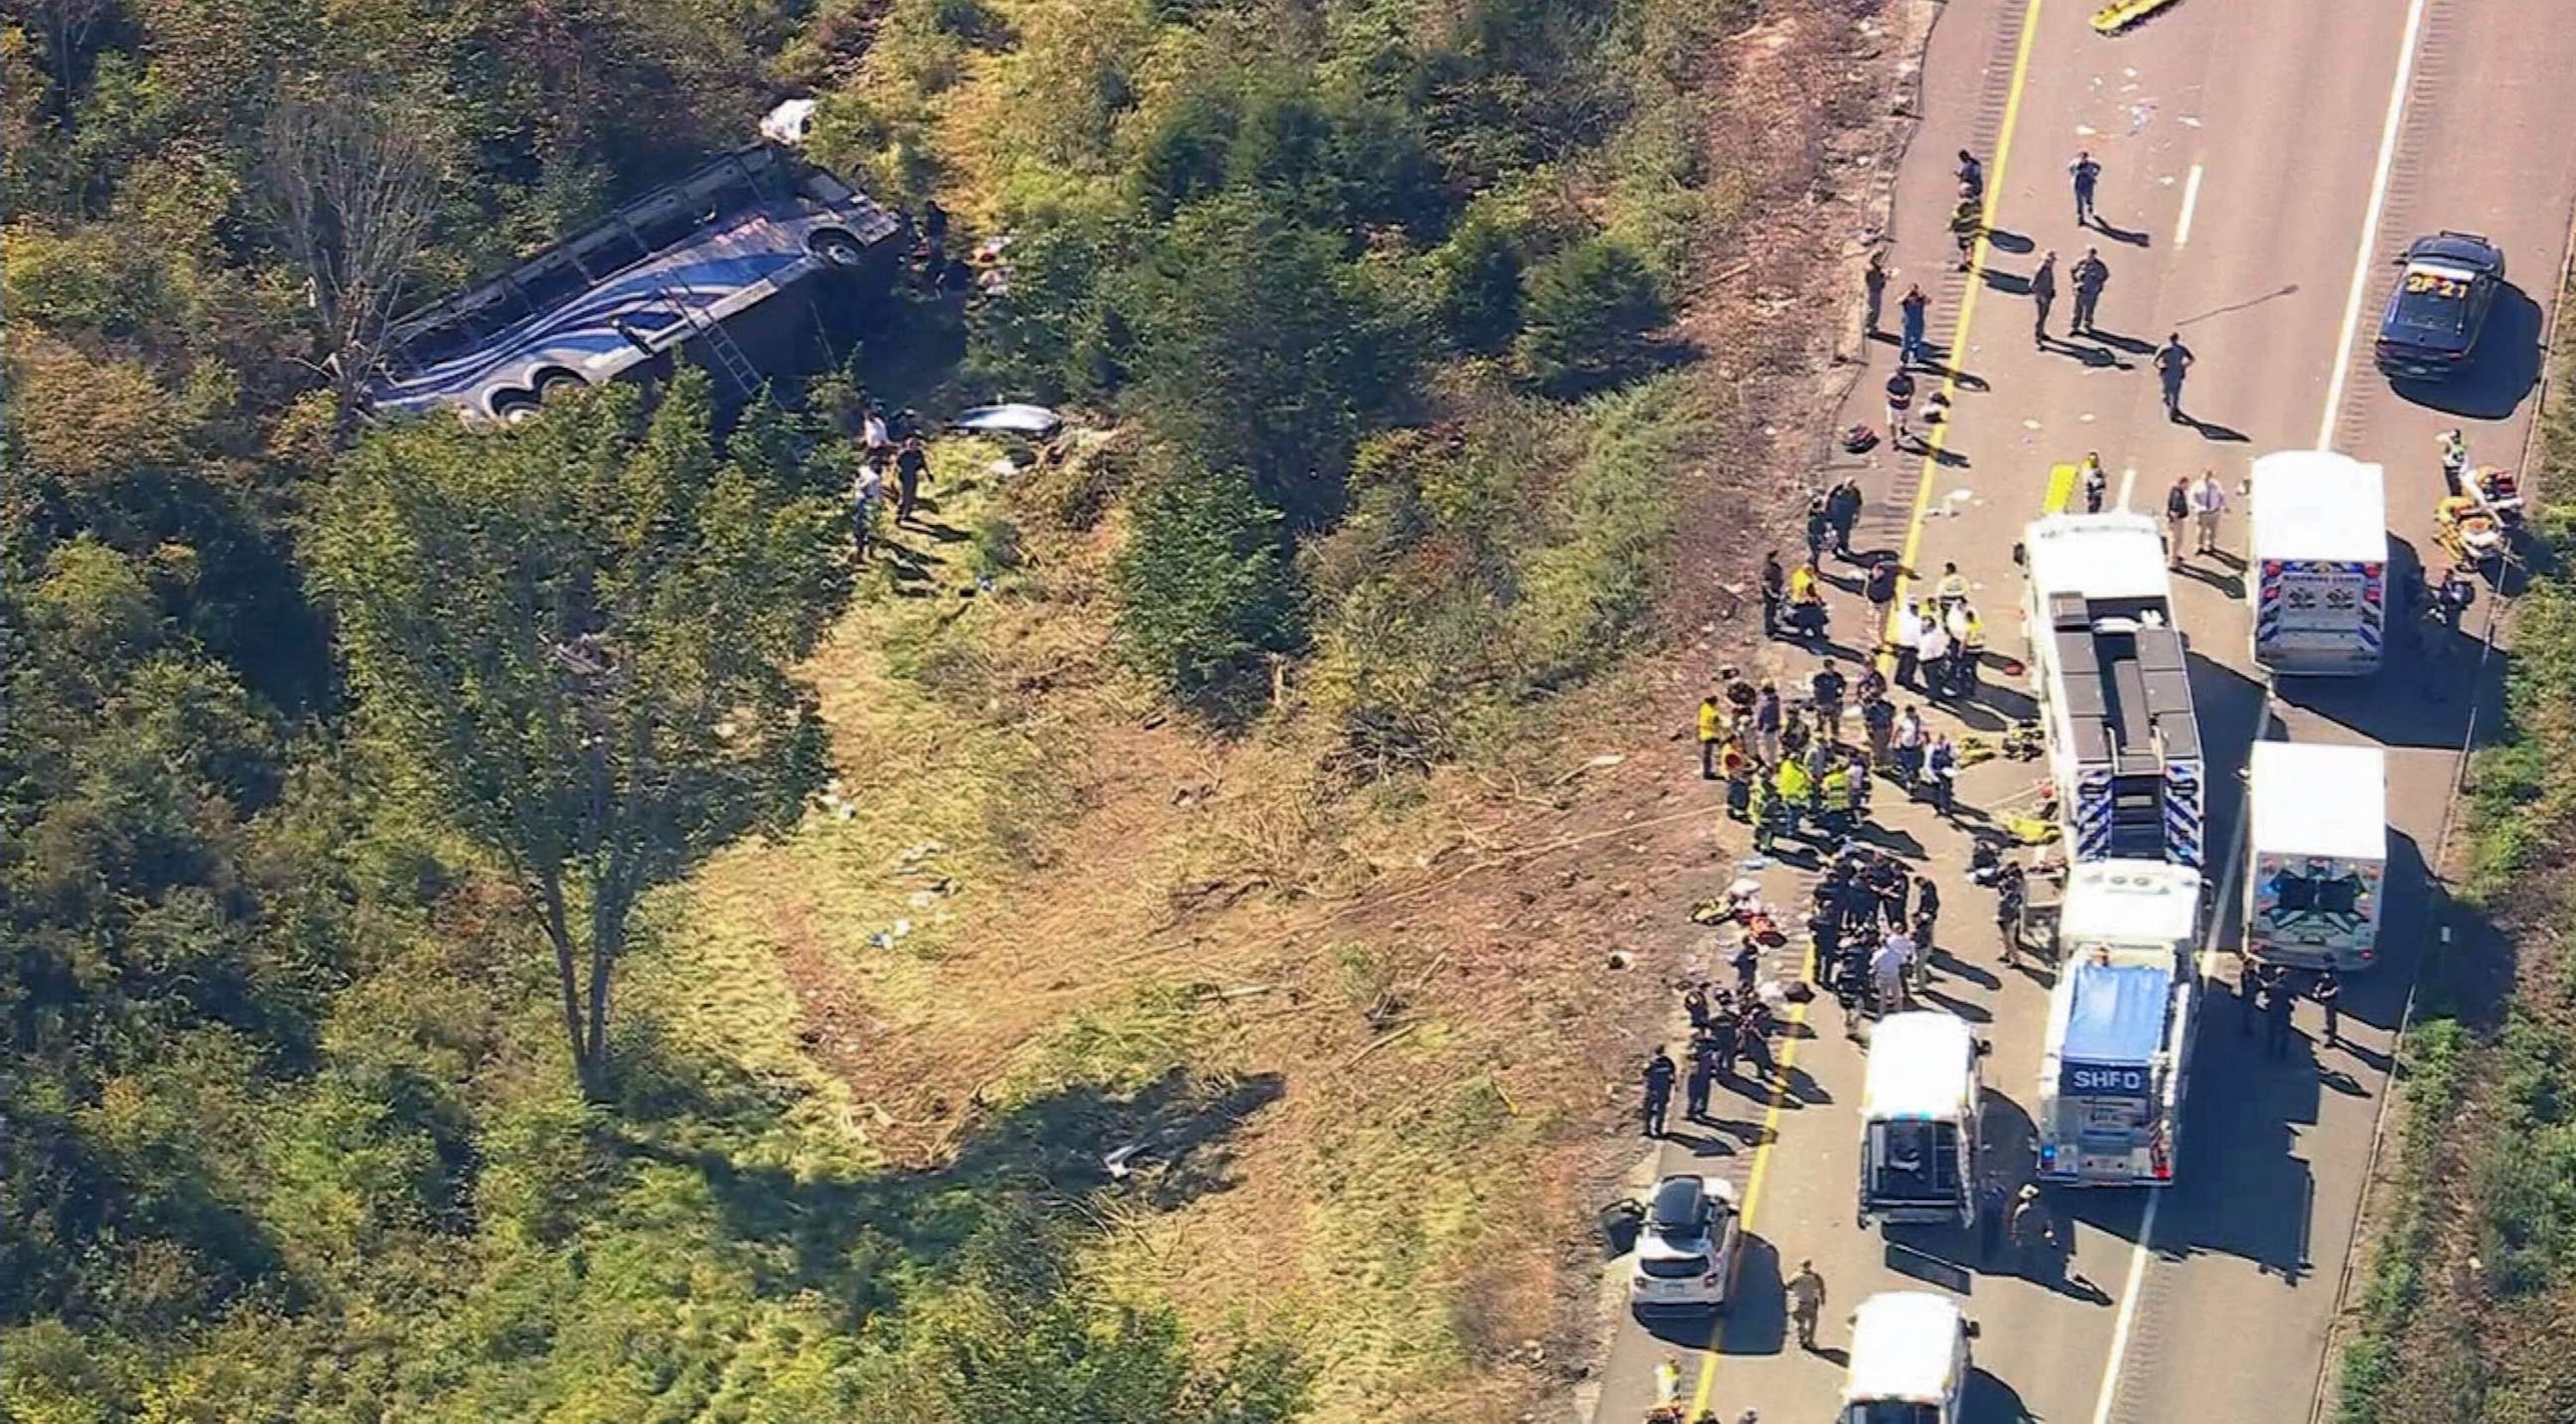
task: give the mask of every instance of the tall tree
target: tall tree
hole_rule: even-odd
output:
[[[363,385],[384,350],[386,323],[411,296],[407,282],[439,215],[449,164],[439,107],[419,89],[386,89],[352,82],[312,85],[288,91],[266,121],[262,170],[265,197],[280,243],[305,276],[318,328],[319,367],[331,377],[339,437],[350,436]]]
[[[1133,319],[1137,340],[1131,405],[1165,441],[1210,470],[1245,470],[1261,500],[1284,513],[1292,530],[1308,527],[1338,513],[1344,477],[1358,438],[1408,390],[1418,352],[1401,314],[1366,271],[1341,259],[1338,238],[1297,223],[1262,195],[1232,191],[1185,208],[1134,279]]]
[[[824,771],[824,734],[811,687],[792,674],[848,591],[834,504],[799,492],[764,451],[729,460],[713,446],[706,381],[694,374],[677,385],[647,421],[634,390],[611,387],[511,433],[478,435],[438,421],[375,433],[354,449],[324,501],[313,542],[318,577],[340,618],[341,649],[365,717],[446,815],[499,859],[552,952],[565,1038],[585,1092],[606,1093],[611,980],[637,900],[741,834],[790,825]]]

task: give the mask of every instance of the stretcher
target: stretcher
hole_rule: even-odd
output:
[[[2042,510],[2043,516],[2067,512],[2079,481],[2080,472],[2077,464],[2061,463],[2052,467]]]
[[[2168,7],[2175,0],[2115,0],[2093,13],[2092,23],[2097,32],[2107,35],[2115,34]]]

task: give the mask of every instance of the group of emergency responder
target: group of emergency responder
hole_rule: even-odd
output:
[[[1734,989],[1702,983],[1690,985],[1683,994],[1692,1029],[1685,1071],[1660,1044],[1646,1062],[1642,1075],[1641,1130],[1647,1137],[1662,1137],[1667,1133],[1670,1099],[1677,1080],[1684,1088],[1686,1122],[1707,1123],[1714,1089],[1721,1082],[1758,1092],[1766,1088],[1777,1067],[1770,1041],[1782,1028],[1770,1004],[1754,991],[1750,971],[1741,971]],[[1749,1064],[1754,1074],[1749,1080],[1738,1076],[1738,1063]]]

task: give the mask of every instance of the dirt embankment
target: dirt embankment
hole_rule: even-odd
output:
[[[1833,356],[1866,241],[1879,227],[1928,5],[1908,0],[1776,0],[1697,64],[1708,171],[1734,215],[1679,324],[1733,428],[1691,475],[1674,580],[1655,635],[1621,673],[1559,699],[1512,752],[1405,786],[1351,789],[1318,772],[1316,746],[1298,727],[1224,745],[1154,715],[1109,668],[1104,573],[1116,523],[1030,551],[1030,597],[982,607],[964,558],[852,619],[815,667],[846,778],[836,810],[784,845],[745,849],[706,876],[693,917],[704,994],[739,991],[746,1023],[767,984],[786,991],[794,1052],[821,1070],[840,1121],[888,1164],[957,1164],[1063,1195],[1106,1227],[1103,1272],[1175,1296],[1200,1323],[1240,1318],[1297,1332],[1322,1368],[1319,1418],[1518,1419],[1580,1377],[1600,1335],[1590,1214],[1632,1164],[1624,1122],[1629,1066],[1663,1028],[1672,1003],[1660,976],[1690,950],[1689,904],[1716,884],[1728,859],[1686,741],[1686,723],[1718,665],[1754,654],[1752,582],[1765,531],[1788,533],[1845,373]],[[961,529],[991,488],[972,467],[946,468],[934,485]],[[933,633],[967,618],[987,620],[971,653]]]

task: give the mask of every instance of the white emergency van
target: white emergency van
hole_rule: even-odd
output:
[[[2368,675],[2382,664],[2388,631],[2389,544],[2383,467],[2325,449],[2269,453],[2252,461],[2249,504],[2250,540],[2246,596],[2251,608],[2253,661],[2275,675]]]
[[[1849,1364],[1837,1424],[1956,1424],[1962,1417],[1962,1400],[1973,1366],[1971,1341],[1979,1331],[1954,1299],[1930,1292],[1900,1291],[1876,1294],[1863,1301],[1854,1315]]]
[[[1880,1020],[1870,1038],[1863,1096],[1857,1219],[1864,1226],[1874,1217],[1898,1223],[1938,1222],[1967,1226],[1975,1221],[1983,1046],[1965,1021],[1947,1012],[1906,1012]]]
[[[2253,745],[2249,775],[2250,818],[2244,912],[2246,951],[2257,959],[2311,968],[2331,962],[2345,971],[2374,963],[2387,866],[2386,754],[2377,746],[2261,741]]]
[[[2195,967],[2202,880],[2191,868],[2147,861],[2103,861],[2073,867],[2060,915],[2061,968],[2052,990],[2033,1120],[2037,1176],[2044,1181],[2077,1186],[2165,1186],[2173,1181],[2187,1083],[2188,1055],[2197,988]]]

